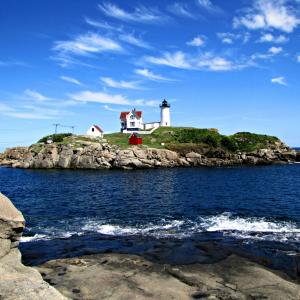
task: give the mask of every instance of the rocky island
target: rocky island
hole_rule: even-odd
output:
[[[288,163],[300,160],[300,155],[285,144],[276,137],[243,132],[228,136],[220,135],[216,129],[204,129],[173,127],[163,127],[158,129],[151,134],[143,136],[143,145],[135,146],[128,145],[128,134],[121,133],[109,134],[102,139],[66,134],[52,135],[53,143],[47,144],[47,137],[43,138],[39,142],[28,147],[17,147],[8,149],[0,155],[0,166],[8,166],[16,168],[49,169],[53,168],[68,169],[133,169],[146,168],[203,166],[207,167],[243,165],[263,165],[277,163]]]

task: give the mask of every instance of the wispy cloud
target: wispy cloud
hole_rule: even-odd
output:
[[[91,19],[87,17],[85,17],[85,22],[91,26],[95,27],[99,29],[104,29],[108,30],[121,32],[123,31],[122,27],[120,27],[113,25],[108,24],[110,23],[105,22],[101,22]]]
[[[297,59],[296,57],[298,63],[300,63],[300,55],[297,55]]]
[[[22,61],[14,60],[8,60],[6,61],[0,60],[0,67],[31,67],[31,65]]]
[[[202,56],[197,63],[197,67],[206,69],[212,71],[227,71],[237,69],[242,67],[241,65],[235,64],[231,61],[225,58],[217,56],[212,56],[211,54],[207,54],[207,55]]]
[[[206,44],[207,37],[203,35],[199,35],[195,37],[190,41],[186,43],[187,45],[192,46],[198,47],[203,46]]]
[[[283,48],[281,47],[273,47],[275,46],[268,48],[268,52],[264,53],[256,53],[252,55],[251,54],[251,59],[254,61],[258,59],[267,60],[274,58],[277,55],[283,51]]]
[[[64,41],[57,41],[53,49],[58,52],[65,54],[86,55],[96,53],[105,52],[118,51],[122,51],[122,46],[115,41],[109,38],[103,37],[96,33],[88,33],[77,36],[74,40]]]
[[[217,37],[221,40],[222,43],[227,44],[232,44],[237,41],[242,41],[244,44],[248,42],[250,38],[250,34],[247,32],[246,32],[242,34],[236,34],[228,32],[220,32],[222,33],[217,33]]]
[[[105,105],[102,107],[106,110],[114,112],[120,112],[120,109],[116,109],[109,106],[109,105]]]
[[[149,70],[145,68],[143,69],[137,69],[136,68],[135,73],[144,77],[150,80],[157,81],[169,81],[172,79],[169,79],[158,74],[156,74]]]
[[[273,83],[286,86],[287,84],[285,79],[282,75],[281,77],[276,77],[271,79],[271,83]]]
[[[39,101],[45,101],[49,100],[49,98],[34,90],[28,89],[27,88],[24,92],[24,95],[27,96],[32,99]]]
[[[168,11],[169,11],[174,14],[180,16],[191,18],[195,18],[195,17],[192,13],[184,3],[175,2],[175,3],[167,7]]]
[[[102,92],[97,92],[86,90],[87,91],[82,91],[78,93],[69,95],[70,99],[77,101],[86,103],[90,102],[95,103],[100,103],[108,105],[109,104],[115,105],[134,106],[155,106],[159,104],[159,100],[149,100],[141,99],[133,100],[129,100],[124,96],[120,94],[110,94]]]
[[[78,93],[72,94],[69,95],[72,100],[83,102],[91,102],[107,104],[130,105],[129,104],[131,103],[123,96],[118,94],[116,95],[106,93],[102,92],[95,92],[87,90],[86,91],[82,91]]]
[[[246,62],[232,61],[224,57],[216,55],[210,52],[207,52],[203,54],[194,56],[189,56],[184,53],[180,51],[173,53],[164,53],[162,57],[147,57],[144,59],[148,62],[159,65],[163,65],[175,68],[182,69],[200,70],[217,71],[226,71],[242,69],[246,67],[250,66],[250,62]]]
[[[56,41],[53,50],[56,54],[51,58],[59,62],[62,67],[67,67],[71,65],[80,65],[88,67],[94,67],[78,59],[78,57],[90,57],[96,54],[107,52],[121,53],[123,50],[122,46],[116,41],[110,38],[104,37],[97,33],[89,32],[87,33],[78,35],[78,36],[71,40],[63,41]]]
[[[284,43],[288,41],[288,38],[286,36],[282,35],[274,36],[274,35],[270,33],[266,33],[262,35],[258,41],[259,42],[263,43],[264,42],[280,43]]]
[[[211,0],[197,0],[198,5],[202,8],[206,10],[211,13],[221,13],[222,11],[223,10],[219,7],[213,4]]]
[[[79,86],[83,84],[78,80],[74,78],[66,76],[60,76],[60,79],[67,82],[77,85],[79,85]]]
[[[62,116],[70,113],[69,111],[67,112],[60,109],[55,109],[47,107],[43,107],[36,105],[26,104],[20,103],[16,103],[12,106],[13,105],[1,104],[0,102],[0,115],[2,115],[14,118],[21,119],[43,120],[44,119],[55,119]]]
[[[234,27],[244,26],[251,30],[260,29],[275,29],[290,33],[300,24],[300,20],[292,6],[288,5],[288,0],[280,0],[276,1],[270,0],[255,0],[252,7],[245,10],[245,14],[239,17],[235,17],[233,23]]]
[[[140,83],[133,81],[122,81],[124,80],[118,81],[111,79],[113,78],[107,77],[101,77],[100,79],[106,86],[114,88],[123,89],[141,89],[141,88],[138,84]]]
[[[132,34],[122,34],[119,36],[120,40],[121,40],[129,44],[133,45],[137,47],[148,49],[151,49],[151,46],[146,42],[140,38],[137,37]]]
[[[155,57],[151,56],[145,57],[145,60],[153,64],[162,65],[182,69],[191,69],[192,67],[188,61],[187,62],[186,56],[183,52],[179,51],[178,51],[174,53],[165,52],[162,57]]]
[[[136,22],[147,23],[160,22],[164,19],[160,12],[154,9],[147,8],[142,6],[136,8],[132,11],[130,12],[126,11],[120,7],[112,3],[106,2],[103,3],[98,5],[99,9],[105,14],[110,17],[118,19],[125,21]]]

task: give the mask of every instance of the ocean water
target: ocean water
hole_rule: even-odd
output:
[[[113,252],[136,253],[157,261],[172,263],[208,262],[217,260],[231,253],[242,255],[274,268],[280,269],[296,277],[300,277],[300,164],[276,166],[219,168],[186,168],[126,171],[48,170],[28,170],[0,168],[0,191],[8,196],[23,213],[26,219],[26,228],[21,244],[24,262],[31,265],[38,264],[51,259],[103,252]]]

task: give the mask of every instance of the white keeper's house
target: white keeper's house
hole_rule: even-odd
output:
[[[103,130],[97,125],[93,125],[87,130],[86,135],[93,137],[98,137],[103,138]]]
[[[135,108],[130,111],[120,113],[121,131],[121,132],[125,133],[132,132],[138,132],[142,134],[148,132],[157,128],[161,126],[166,127],[171,126],[170,115],[170,104],[165,100],[164,99],[160,105],[161,113],[161,118],[159,122],[155,122],[145,123],[143,121],[142,115],[142,111],[137,111]]]

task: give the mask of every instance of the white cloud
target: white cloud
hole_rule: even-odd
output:
[[[30,119],[35,120],[50,119],[54,119],[61,116],[65,114],[71,114],[68,112],[66,112],[62,110],[47,108],[48,107],[42,107],[30,105],[24,105],[22,104],[15,107],[6,105],[7,104],[0,104],[0,114],[10,117],[20,119]]]
[[[103,37],[96,33],[88,33],[80,35],[73,40],[67,41],[57,41],[53,49],[63,54],[67,54],[86,55],[94,53],[106,52],[115,51],[121,51],[122,47],[115,41],[109,38]]]
[[[106,110],[116,112],[120,112],[120,109],[116,109],[112,108],[108,105],[104,105],[103,108]]]
[[[161,57],[145,57],[146,61],[154,64],[163,65],[176,68],[183,69],[203,70],[214,71],[223,71],[236,70],[244,68],[250,65],[250,62],[245,62],[231,61],[224,57],[219,56],[209,52],[199,55],[191,57],[191,56],[188,57],[183,53],[179,51],[174,53],[166,53]]]
[[[265,34],[264,34],[260,37],[259,42],[265,42],[280,43],[284,43],[288,41],[288,38],[287,37],[283,35],[275,36],[273,34],[267,33]]]
[[[251,30],[260,29],[268,29],[272,28],[286,32],[293,32],[296,27],[300,24],[300,20],[297,16],[293,8],[289,5],[287,0],[279,0],[275,1],[271,0],[255,0],[252,8],[246,10],[246,15],[239,17],[235,17],[233,23],[234,27],[244,26]]]
[[[274,47],[274,46],[270,48],[269,51],[271,53],[275,55],[278,54],[283,51],[282,47]]]
[[[247,32],[246,32],[242,34],[236,34],[229,32],[220,32],[222,33],[217,33],[217,37],[221,40],[222,43],[227,44],[232,44],[237,41],[240,41],[245,44],[246,43],[248,42],[250,38],[250,34]]]
[[[29,97],[30,98],[31,98],[38,101],[44,101],[49,100],[49,98],[34,90],[28,89],[27,88],[24,92],[24,95]]]
[[[148,23],[159,22],[163,20],[162,15],[158,12],[153,9],[146,8],[141,6],[142,7],[136,7],[134,11],[130,12],[126,11],[114,4],[112,3],[106,2],[98,5],[99,9],[105,14],[110,17],[123,20],[126,21],[137,22]]]
[[[158,81],[171,80],[169,79],[164,77],[158,74],[156,74],[145,68],[143,69],[136,69],[135,72],[137,74],[147,78],[154,81]]]
[[[132,45],[143,48],[150,49],[151,47],[148,43],[139,38],[138,38],[131,34],[123,34],[119,36],[120,39],[125,42]]]
[[[220,57],[210,57],[210,55],[205,55],[205,56],[199,59],[198,64],[197,62],[198,67],[207,69],[213,71],[226,71],[231,70],[236,68],[232,62],[224,58]]]
[[[70,83],[72,83],[76,85],[82,85],[82,83],[78,80],[74,78],[66,76],[60,76],[60,79]]]
[[[199,46],[204,46],[206,42],[206,37],[202,35],[201,37],[200,35],[195,37],[190,41],[186,43],[186,44],[190,46],[201,47]]]
[[[122,28],[122,27],[113,26],[109,24],[106,22],[102,22],[96,21],[92,19],[86,17],[85,20],[86,23],[90,25],[99,29],[105,29],[113,31],[119,31],[119,32],[123,31]]]
[[[71,99],[76,101],[85,102],[91,102],[108,104],[112,104],[129,105],[130,103],[124,96],[120,95],[115,95],[109,94],[102,92],[94,92],[90,91],[86,90],[88,91],[82,91],[78,93],[72,94],[70,96]]]
[[[118,105],[135,106],[155,106],[157,105],[161,102],[157,100],[146,100],[142,99],[134,100],[129,100],[124,96],[119,94],[115,95],[102,92],[96,92],[90,91],[86,90],[88,91],[82,91],[78,93],[69,95],[71,99],[77,101],[87,103],[89,102],[106,104],[107,105],[103,107],[105,108],[109,108],[108,104]]]
[[[126,81],[120,80],[122,81],[116,81],[111,78],[107,77],[100,77],[101,81],[104,83],[109,87],[121,89],[138,89],[142,88],[138,86],[138,82],[130,81]]]
[[[281,76],[281,77],[272,78],[271,81],[271,83],[279,84],[280,85],[287,85],[285,78]]]
[[[197,0],[198,5],[203,8],[209,12],[214,13],[219,13],[223,11],[217,6],[213,4],[211,0]]]
[[[172,13],[181,16],[185,17],[194,18],[194,16],[183,3],[175,2],[174,4],[168,7],[168,10]]]
[[[149,56],[145,58],[148,62],[159,65],[163,65],[176,68],[185,69],[191,69],[192,67],[188,61],[187,62],[186,57],[184,53],[180,51],[178,51],[174,53],[168,53],[170,52],[164,53],[165,54],[161,57],[157,57]]]
[[[297,58],[297,62],[300,63],[300,55],[298,55]]]

